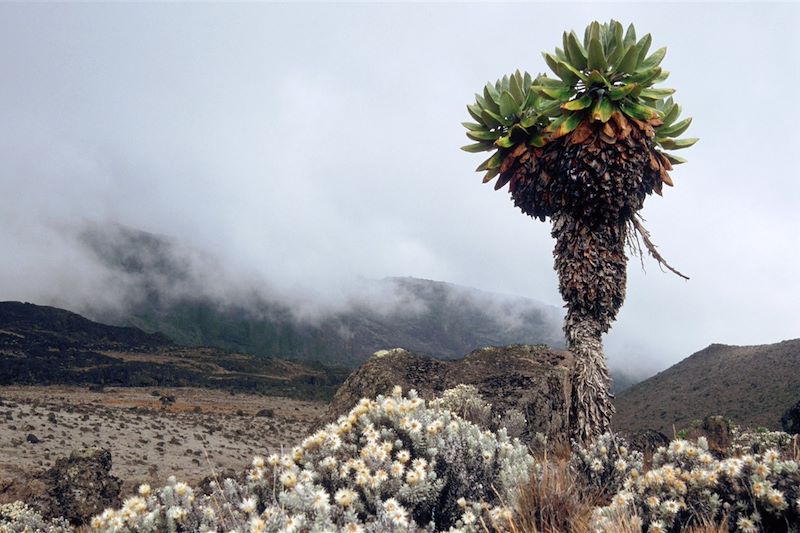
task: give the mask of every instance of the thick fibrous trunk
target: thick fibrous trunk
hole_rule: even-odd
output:
[[[613,408],[609,397],[610,380],[602,348],[601,336],[608,330],[624,300],[625,292],[627,258],[625,252],[626,226],[624,222],[592,226],[563,212],[553,217],[552,233],[556,240],[554,255],[560,291],[567,304],[568,311],[564,327],[569,349],[576,357],[571,410],[571,423],[574,439],[584,442],[609,429]]]

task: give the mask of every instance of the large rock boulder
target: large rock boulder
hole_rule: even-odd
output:
[[[569,352],[556,350],[540,345],[514,345],[506,347],[488,347],[477,350],[458,360],[439,360],[415,354],[399,348],[377,352],[358,369],[350,375],[336,393],[323,420],[327,423],[346,413],[363,397],[373,397],[390,392],[396,384],[405,390],[414,389],[425,399],[432,399],[446,390],[461,384],[474,386],[484,400],[493,406],[493,417],[503,417],[512,411],[520,412],[527,420],[521,438],[531,441],[537,432],[556,440],[566,440],[569,434],[569,410],[571,390],[571,376],[574,360]]]
[[[73,451],[70,456],[57,459],[53,467],[42,472],[32,473],[30,477],[0,482],[0,504],[21,500],[37,510],[46,518],[63,517],[73,524],[80,525],[87,523],[91,517],[110,507],[120,507],[120,498],[121,480],[110,474],[112,464],[110,451],[100,448],[92,447]]]
[[[789,434],[800,434],[800,400],[795,405],[787,410],[782,416],[780,421],[783,430]]]

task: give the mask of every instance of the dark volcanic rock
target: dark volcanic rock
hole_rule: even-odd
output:
[[[22,500],[38,510],[46,518],[62,517],[77,525],[85,524],[93,516],[110,507],[118,507],[120,503],[119,495],[121,486],[121,480],[111,475],[111,455],[109,451],[101,448],[92,447],[73,451],[69,457],[57,459],[53,467],[43,472],[31,474],[31,478],[0,481],[0,499],[2,503]]]
[[[702,432],[707,438],[710,450],[721,454],[727,452],[732,442],[733,434],[731,424],[729,420],[722,416],[709,416],[704,418],[700,428]]]
[[[531,439],[537,431],[557,440],[567,438],[569,423],[569,404],[573,358],[569,352],[554,350],[542,345],[515,345],[506,347],[489,347],[476,350],[460,360],[445,361],[417,355],[402,349],[385,350],[378,352],[347,378],[334,397],[324,418],[327,423],[346,413],[363,397],[372,397],[390,392],[396,384],[405,390],[414,389],[425,399],[430,399],[459,384],[475,386],[483,398],[493,406],[495,416],[501,416],[513,409],[524,415],[527,421],[526,431],[522,435],[523,439]]]
[[[790,434],[800,434],[800,400],[795,405],[786,411],[781,418],[781,425],[784,431]]]
[[[640,451],[646,455],[651,455],[660,447],[668,445],[670,441],[669,437],[657,430],[648,429],[636,432],[630,435],[629,441],[631,448]]]
[[[120,503],[119,495],[122,481],[110,474],[112,464],[110,451],[100,448],[93,447],[74,451],[68,457],[57,459],[55,466],[45,472],[43,477],[49,488],[48,495],[52,503],[46,514],[50,516],[62,516],[74,524],[82,524],[88,521],[91,517],[109,507],[118,507]]]

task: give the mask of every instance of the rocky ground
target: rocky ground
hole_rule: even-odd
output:
[[[299,442],[327,406],[321,402],[302,401],[278,397],[189,388],[107,388],[102,391],[66,386],[2,386],[0,390],[0,480],[19,478],[33,471],[50,467],[58,457],[68,456],[72,449],[98,445],[111,451],[113,463],[112,474],[124,480],[122,495],[128,493],[140,483],[162,484],[170,474],[191,483],[227,469],[239,471],[257,454],[265,454]]]

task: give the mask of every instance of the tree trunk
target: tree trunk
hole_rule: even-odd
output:
[[[556,270],[559,276],[559,288],[568,310],[564,326],[568,347],[576,359],[570,415],[570,422],[573,438],[580,442],[586,442],[609,429],[613,408],[610,397],[610,380],[602,347],[601,335],[608,330],[624,300],[625,292],[627,258],[625,251],[627,228],[625,223],[591,225],[566,213],[561,213],[552,217],[553,224],[552,233],[556,240],[554,252]]]
[[[601,334],[596,322],[590,319],[576,319],[568,317],[564,326],[567,336],[568,348],[574,354],[576,360],[572,377],[572,393],[570,409],[570,428],[572,438],[579,442],[589,442],[596,436],[608,431],[614,410],[610,396],[611,380],[608,373],[606,362],[602,347]]]

